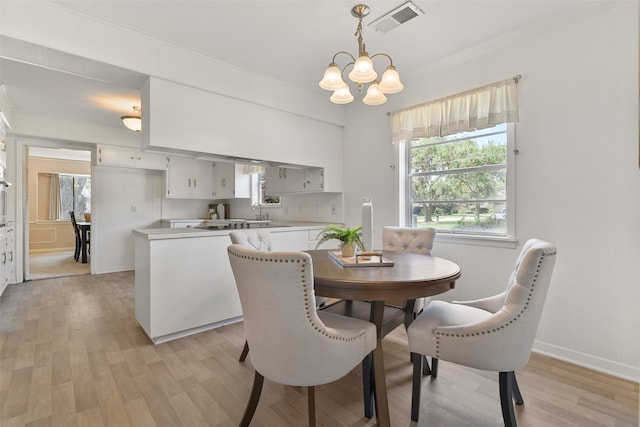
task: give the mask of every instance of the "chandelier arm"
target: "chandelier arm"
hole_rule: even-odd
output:
[[[347,67],[352,66],[356,63],[353,61],[347,64],[342,68],[341,73],[344,74],[344,73],[347,68]]]
[[[335,63],[336,61],[337,56],[340,54],[345,54],[349,56],[353,62],[352,63],[356,60],[353,55],[352,55],[348,52],[344,51],[340,51],[333,55],[332,63]]]
[[[383,56],[386,57],[389,61],[390,62],[390,66],[393,66],[393,62],[391,57],[388,54],[384,53],[379,53],[375,54],[370,57],[372,61],[375,57],[379,56]]]

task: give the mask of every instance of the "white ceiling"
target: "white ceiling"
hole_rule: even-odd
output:
[[[349,13],[356,1],[332,0],[313,0],[257,1],[177,0],[110,1],[60,0],[57,4],[112,23],[139,31],[167,42],[203,53],[228,63],[308,89],[322,91],[317,85],[334,53],[344,50],[357,54],[357,44],[354,34],[358,21]],[[370,14],[364,21],[364,40],[369,54],[384,52],[391,56],[400,74],[423,67],[433,67],[481,50],[552,28],[611,4],[609,0],[588,1],[582,0],[413,0],[424,14],[383,35],[366,25],[400,5],[405,1],[369,0]],[[139,89],[146,76],[47,49],[47,68],[34,66],[44,49],[4,37],[0,63],[0,83],[4,84],[15,112],[54,118],[72,114],[83,120],[106,126],[122,126],[114,110],[123,113],[139,96]],[[105,105],[101,101],[108,94],[132,101],[120,106]]]

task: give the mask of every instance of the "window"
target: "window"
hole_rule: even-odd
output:
[[[406,223],[416,227],[434,227],[440,233],[508,237],[512,236],[507,207],[510,200],[510,190],[512,186],[510,173],[512,153],[513,125],[501,124],[489,128],[445,136],[413,139],[407,142],[406,151],[407,156],[406,191]]]
[[[66,220],[70,220],[69,212],[74,211],[76,218],[83,218],[83,214],[91,211],[91,180],[90,176],[82,175],[73,175],[59,174],[60,199],[62,219]]]
[[[251,174],[251,201],[252,205],[258,203],[264,206],[280,206],[280,196],[270,196],[265,194],[265,178],[264,167],[261,167],[261,171],[257,172]]]

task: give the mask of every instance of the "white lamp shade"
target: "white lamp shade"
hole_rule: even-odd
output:
[[[368,87],[366,96],[363,99],[363,103],[367,105],[379,105],[383,104],[387,101],[386,97],[380,90],[377,82],[374,82]]]
[[[335,91],[337,89],[344,83],[342,77],[340,70],[335,63],[331,63],[324,73],[323,79],[319,83],[319,85],[322,89]]]
[[[367,83],[376,80],[377,74],[373,67],[371,59],[366,55],[361,55],[356,61],[353,67],[353,69],[349,74],[349,79],[357,83]]]
[[[124,125],[129,129],[138,132],[142,131],[141,130],[141,118],[138,116],[122,116],[121,118],[123,122]]]
[[[330,102],[337,104],[347,104],[353,101],[354,99],[353,95],[350,92],[349,88],[345,82],[342,82],[342,85],[337,89],[334,92],[330,98]]]
[[[387,94],[393,94],[402,91],[404,87],[400,80],[399,74],[393,66],[389,66],[383,75],[379,84],[378,87],[381,92]]]

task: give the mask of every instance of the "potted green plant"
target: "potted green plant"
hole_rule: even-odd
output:
[[[316,248],[317,248],[323,243],[330,240],[337,240],[341,242],[342,255],[346,257],[354,256],[356,246],[362,250],[365,248],[362,241],[362,226],[360,226],[353,228],[340,227],[336,225],[329,225],[318,234],[319,239]]]

